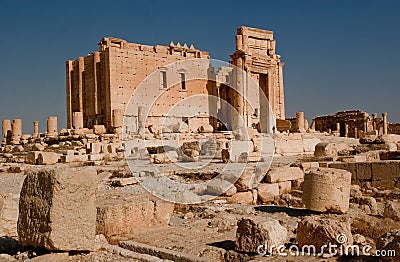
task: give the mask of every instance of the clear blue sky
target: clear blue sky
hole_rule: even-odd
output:
[[[330,1],[326,0],[258,1],[122,1],[0,1],[0,23],[1,27],[0,48],[0,118],[23,118],[24,132],[32,133],[34,120],[39,120],[41,132],[45,130],[47,115],[58,115],[60,128],[65,126],[65,61],[86,55],[96,50],[98,41],[105,36],[114,36],[138,43],[167,45],[171,40],[192,43],[199,49],[209,51],[213,58],[227,61],[234,50],[236,28],[242,25],[252,26],[275,31],[277,50],[285,64],[284,74],[287,117],[294,116],[296,111],[304,111],[308,119],[321,115],[349,109],[362,109],[370,113],[387,111],[390,122],[400,122],[400,62],[400,1]]]

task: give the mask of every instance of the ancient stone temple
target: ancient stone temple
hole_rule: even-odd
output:
[[[284,104],[283,75],[282,71],[283,63],[275,52],[276,46],[272,31],[241,26],[237,31],[236,42],[236,48],[230,63],[247,73],[260,87],[270,104],[271,113],[267,104],[258,99],[259,93],[249,91],[249,82],[245,74],[234,74],[232,68],[219,68],[216,73],[209,62],[210,57],[208,53],[197,49],[192,45],[171,42],[168,46],[157,45],[153,46],[131,43],[119,38],[106,37],[100,41],[98,51],[72,61],[66,61],[67,122],[67,127],[71,129],[75,125],[91,128],[95,125],[104,125],[109,131],[121,127],[122,118],[131,96],[137,88],[146,78],[158,71],[157,89],[168,89],[168,92],[158,99],[147,117],[153,118],[153,123],[171,107],[182,99],[191,95],[206,94],[218,97],[232,106],[244,121],[246,127],[258,128],[264,132],[271,132],[275,125],[273,113],[277,119],[284,119]],[[207,66],[200,65],[201,70],[218,84],[212,84],[208,81],[186,82],[188,75],[188,69],[180,68],[167,72],[166,67],[174,62],[191,60],[198,59],[205,60]],[[201,121],[192,125],[196,127],[205,124],[201,114],[218,114],[218,119],[223,122],[235,122],[227,107],[223,103],[205,102],[208,109],[199,113],[197,119]],[[249,96],[258,101],[252,108],[245,100]],[[208,121],[215,131],[219,129],[215,119]],[[170,88],[170,82],[176,78],[178,88]],[[231,92],[229,85],[236,87],[238,92]],[[139,121],[139,107],[134,116]],[[186,117],[178,115],[181,119]],[[227,123],[227,129],[231,128]]]
[[[276,41],[274,40],[272,31],[264,30],[242,26],[237,29],[236,42],[236,49],[235,53],[231,55],[232,63],[239,68],[243,70],[254,79],[267,98],[272,111],[277,119],[285,119],[284,104],[283,69],[284,63],[280,61],[280,55],[275,54],[276,48]],[[245,104],[238,101],[237,106],[238,111],[249,123],[252,115],[257,115],[257,112],[254,114]],[[237,82],[243,82],[238,90],[243,92],[246,97],[255,94],[248,94],[248,85],[249,81],[246,79],[242,79],[240,75],[236,74],[238,78]],[[263,104],[260,99],[260,108],[257,110],[260,114],[260,119],[268,118],[268,105]],[[261,130],[269,130],[273,127],[268,127],[269,121],[260,121]],[[259,94],[254,95],[259,96]]]

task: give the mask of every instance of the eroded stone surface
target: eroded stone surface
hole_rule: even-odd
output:
[[[95,194],[97,186],[97,174],[95,169],[91,168],[70,168],[63,166],[39,168],[28,171],[21,192],[19,207],[18,234],[20,242],[25,246],[31,246],[43,248],[51,250],[92,250],[94,242],[96,229],[96,217]]]
[[[305,174],[303,186],[303,201],[307,209],[320,212],[330,212],[345,213],[349,208],[351,178],[351,172],[343,170],[328,168],[320,168],[309,171],[311,172]]]

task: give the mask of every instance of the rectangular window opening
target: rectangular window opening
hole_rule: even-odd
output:
[[[161,76],[160,74],[161,78],[160,83],[162,88],[165,89],[167,89],[167,76],[166,71],[161,71]]]
[[[185,73],[179,73],[181,82],[181,88],[182,90],[186,90]]]

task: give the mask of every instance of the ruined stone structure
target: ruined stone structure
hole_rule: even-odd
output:
[[[339,112],[333,115],[321,116],[317,117],[314,119],[316,131],[325,132],[329,133],[335,131],[339,132],[340,136],[345,137],[345,136],[352,137],[357,137],[357,132],[360,130],[364,132],[368,132],[374,129],[372,120],[368,113],[366,113],[360,110],[355,110],[351,111],[347,111]]]
[[[399,134],[400,136],[400,123],[390,123],[388,128],[388,132],[391,134]]]
[[[315,125],[315,130],[322,132],[329,132],[327,133],[335,132],[343,137],[351,137],[360,138],[360,134],[366,134],[370,132],[374,133],[375,132],[380,135],[393,134],[400,133],[400,130],[396,129],[396,124],[392,124],[388,123],[387,116],[386,112],[382,113],[382,118],[377,117],[376,113],[372,114],[372,117],[367,113],[360,110],[353,110],[351,111],[347,111],[339,112],[333,115],[321,116],[317,117],[313,120]]]
[[[109,132],[121,127],[121,123],[115,123],[117,117],[124,113],[131,95],[144,79],[155,72],[159,72],[157,89],[169,89],[166,93],[155,102],[147,117],[152,118],[153,124],[157,125],[157,118],[165,115],[169,108],[184,98],[198,94],[206,94],[218,97],[224,100],[233,107],[244,121],[246,127],[255,127],[259,121],[260,130],[264,132],[271,132],[275,119],[269,111],[268,104],[260,102],[257,108],[251,108],[245,101],[246,96],[252,96],[257,100],[259,94],[247,94],[249,80],[242,74],[232,74],[232,68],[221,68],[215,73],[209,62],[202,70],[212,79],[216,80],[218,84],[212,84],[208,81],[186,81],[189,69],[181,68],[167,72],[164,68],[171,63],[193,59],[210,60],[208,52],[198,50],[192,46],[171,43],[167,46],[157,45],[153,46],[131,43],[119,38],[105,37],[99,43],[99,50],[85,57],[80,57],[76,60],[66,62],[67,120],[67,128],[80,126],[91,128],[95,125],[105,125]],[[272,112],[280,119],[284,119],[284,101],[282,63],[279,55],[275,54],[276,42],[273,38],[273,32],[249,27],[240,27],[237,32],[236,41],[236,50],[232,56],[231,63],[246,72],[260,85],[271,105]],[[205,101],[207,108],[206,112],[199,112],[198,123],[192,123],[194,127],[201,126],[208,123],[213,127],[214,131],[218,128],[216,120],[200,116],[205,115],[217,115],[221,122],[228,122],[237,123],[224,104]],[[134,111],[136,122],[139,126],[138,107]],[[143,134],[143,127],[135,126],[136,130]],[[229,85],[233,85],[240,92],[233,92]],[[176,87],[170,85],[177,82]],[[221,78],[226,79],[218,83]]]
[[[231,55],[232,63],[252,77],[256,81],[267,98],[273,112],[277,119],[285,119],[284,104],[283,71],[283,67],[284,63],[280,61],[280,55],[276,55],[276,40],[274,40],[272,31],[263,30],[255,28],[245,27],[241,27],[237,29],[236,42],[236,49],[235,53]],[[248,127],[251,117],[258,114],[258,112],[254,112],[249,108],[249,105],[243,102],[243,98],[237,95],[233,98],[235,106],[239,113],[247,122]],[[262,121],[269,117],[268,106],[260,98],[260,107],[258,110],[260,114],[260,129],[270,132],[272,127],[271,125],[276,126],[275,122],[271,124],[271,120]],[[240,74],[234,74],[238,77],[234,80],[238,87],[238,92],[243,93],[246,98],[252,95],[259,96],[259,94],[248,94],[248,87],[249,83],[248,79]]]

